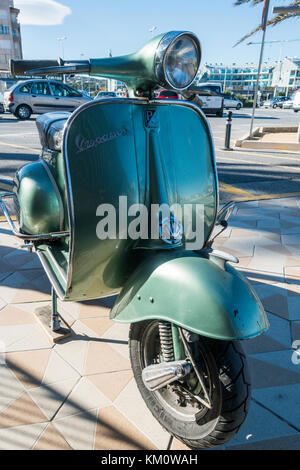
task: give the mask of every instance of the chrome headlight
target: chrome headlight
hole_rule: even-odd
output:
[[[155,73],[159,82],[163,87],[167,84],[178,90],[182,90],[190,86],[196,76],[201,60],[201,47],[198,38],[193,34],[189,32],[183,32],[173,31],[166,34],[161,40],[158,46],[155,57]]]

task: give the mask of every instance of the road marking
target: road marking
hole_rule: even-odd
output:
[[[283,158],[285,157],[275,156],[270,153],[265,153],[251,152],[247,152],[235,150],[228,150],[228,152],[236,153],[241,154],[249,155],[260,156],[268,158]],[[287,157],[288,159],[298,161],[300,164],[300,158],[297,158]],[[287,152],[295,155],[299,155],[300,157],[300,152],[298,152],[286,151]],[[221,147],[216,150],[222,151]],[[280,151],[281,150],[277,151],[280,152],[284,153],[286,152],[285,151]]]
[[[18,133],[6,134],[0,135],[1,138],[6,137],[12,137],[10,136],[17,137],[23,137],[25,135],[37,135],[37,133],[36,132],[33,132],[29,133],[24,133],[20,134]]]
[[[300,192],[296,192],[294,193],[290,193],[274,194],[260,195],[255,195],[253,194],[251,198],[248,198],[234,199],[235,202],[241,202],[256,201],[263,200],[276,199],[287,198],[296,197],[300,196]]]
[[[23,146],[21,145],[11,144],[4,142],[0,141],[0,145],[7,146],[15,148],[19,148],[32,151],[33,152],[39,154],[40,152],[39,150],[31,148],[32,147]]]
[[[251,193],[234,186],[221,182],[219,183],[220,191],[236,194],[242,195],[245,197],[253,197],[253,194]]]
[[[0,222],[6,221],[7,220],[5,216],[0,216]],[[11,216],[11,218],[14,222],[15,221],[17,220],[16,217],[16,216]]]
[[[277,165],[267,164],[263,162],[255,162],[247,160],[238,161],[235,159],[227,157],[221,157],[221,160],[229,161],[234,162],[237,164],[242,163],[248,163],[252,165],[253,166],[257,165],[269,167],[275,167],[283,169],[287,169],[292,173],[293,171],[300,172],[300,167],[292,166]],[[220,164],[223,162],[221,161],[217,161],[218,164]]]

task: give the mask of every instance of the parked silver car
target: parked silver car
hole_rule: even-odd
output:
[[[79,106],[84,103],[93,99],[79,92],[75,89],[59,81],[41,79],[39,80],[28,80],[16,83],[8,90],[4,92],[4,106],[6,110],[12,113],[19,119],[29,119],[32,114],[41,114],[52,111],[72,111]]]
[[[224,95],[224,107],[225,109],[234,108],[237,110],[241,109],[243,106],[243,102],[233,96]]]

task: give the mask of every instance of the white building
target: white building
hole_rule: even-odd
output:
[[[15,9],[13,0],[0,0],[0,74],[7,73],[9,70],[9,59],[22,59],[22,46],[20,30],[20,26],[18,19],[19,9]]]
[[[239,65],[235,64],[230,65],[216,64],[207,64],[201,68],[197,78],[199,82],[208,81],[220,82],[223,84],[223,88],[238,93],[253,93],[256,85],[258,69],[256,65],[252,64]],[[260,88],[272,87],[272,73],[274,66],[273,64],[263,64],[260,77]]]
[[[272,86],[277,89],[280,89],[285,91],[287,95],[298,88],[300,88],[300,59],[296,58],[286,58],[274,67],[272,81]]]
[[[230,65],[216,64],[206,64],[200,70],[197,77],[197,82],[205,82],[210,81],[223,83],[223,89],[231,90],[236,93],[253,94],[256,85],[258,69],[257,65],[251,64],[240,65],[234,64]],[[269,94],[275,94],[280,91],[284,91],[286,95],[290,95],[295,90],[300,87],[300,59],[294,58],[286,58],[281,61],[271,64],[264,63],[261,70],[259,86],[261,92]]]

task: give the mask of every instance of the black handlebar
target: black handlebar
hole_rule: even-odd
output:
[[[34,75],[35,74],[45,74],[72,73],[89,72],[89,60],[70,60],[66,61],[60,58],[56,60],[18,60],[10,59],[10,71],[12,76],[19,75],[23,75],[29,72]]]
[[[10,71],[12,76],[17,75],[22,75],[27,71],[38,68],[45,67],[51,67],[61,65],[63,65],[60,63],[60,59],[56,60],[17,60],[11,59],[10,62]]]

